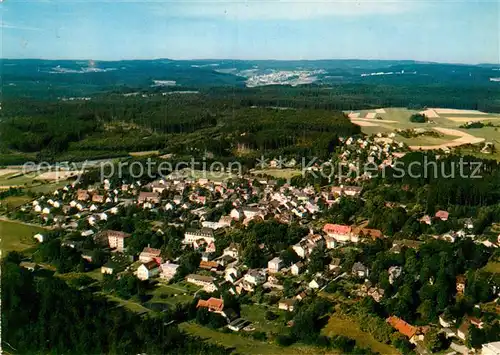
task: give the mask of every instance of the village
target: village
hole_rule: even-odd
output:
[[[380,304],[399,295],[395,289],[388,298],[386,290],[395,288],[408,271],[405,263],[396,263],[382,270],[380,264],[359,257],[361,252],[372,245],[389,245],[386,254],[398,259],[409,252],[416,254],[422,246],[433,240],[453,244],[466,239],[493,252],[500,246],[500,235],[494,241],[474,234],[474,220],[469,218],[454,220],[453,225],[461,228],[434,233],[418,239],[394,239],[380,229],[370,227],[367,220],[344,223],[332,223],[328,213],[348,201],[359,201],[365,198],[363,183],[371,178],[365,174],[349,180],[350,185],[296,186],[291,182],[266,176],[249,175],[224,179],[195,178],[171,174],[168,178],[146,182],[136,181],[124,182],[107,180],[87,186],[74,183],[38,197],[18,210],[17,216],[50,227],[50,231],[32,236],[41,246],[57,239],[61,248],[69,248],[80,255],[77,268],[105,284],[112,285],[122,278],[135,278],[154,294],[157,290],[170,288],[170,304],[195,300],[197,308],[223,317],[229,330],[233,332],[254,332],[264,320],[257,320],[225,303],[222,293],[238,297],[248,296],[245,307],[255,310],[260,308],[270,320],[272,313],[291,314],[307,299],[322,297],[334,300],[340,288],[347,305],[367,297]],[[448,341],[451,352],[471,353],[468,331],[474,328],[483,329],[486,322],[478,311],[461,319],[447,313],[439,314],[439,324],[412,324],[391,313],[384,321],[422,354],[429,353],[424,344],[425,334],[434,329]],[[387,144],[381,148],[372,141],[356,140],[349,138],[341,155],[349,167],[349,159],[359,158],[363,150],[370,152],[365,159],[382,167],[389,166],[405,154]],[[234,236],[245,230],[258,230],[260,224],[271,230],[283,225],[285,233],[282,240],[266,243],[266,237],[257,234],[257,239],[250,241]],[[453,218],[447,210],[438,210],[432,215],[419,215],[416,223],[432,228]],[[461,298],[468,286],[465,275],[459,274],[452,286],[453,297]],[[488,310],[492,306],[498,318],[500,289],[490,280],[495,301],[488,303]],[[481,354],[498,354],[500,342],[483,342]],[[148,230],[147,234],[137,232],[124,220],[139,219]],[[45,265],[34,257],[20,265],[33,270]],[[385,285],[370,277],[374,267],[388,277]],[[384,201],[384,208],[405,209],[405,205]],[[147,302],[139,307],[147,311]],[[480,310],[484,305],[476,304],[475,309]],[[430,285],[436,281],[431,276]]]

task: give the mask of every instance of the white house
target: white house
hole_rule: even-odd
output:
[[[173,278],[176,273],[177,269],[179,266],[178,264],[170,263],[171,262],[167,262],[165,263],[160,265],[160,271],[161,269],[160,278],[168,281],[169,280]]]
[[[361,277],[368,277],[369,273],[369,272],[368,268],[359,262],[355,262],[352,268],[352,273],[354,276]]]
[[[440,315],[439,318],[439,322],[442,327],[446,328],[450,328],[455,322],[451,320],[445,319],[443,315]]]
[[[147,280],[159,274],[159,268],[158,264],[154,261],[151,261],[141,265],[137,270],[137,277],[141,280]]]
[[[294,308],[294,303],[295,305],[296,300],[292,299],[287,299],[279,301],[278,308],[284,310],[288,311],[293,312]]]
[[[205,291],[208,292],[213,292],[218,289],[214,282],[215,280],[213,277],[194,274],[191,274],[186,276],[186,281],[189,283],[196,284],[194,285],[202,286]]]
[[[327,236],[326,238],[325,236],[326,248],[328,249],[332,249],[336,248],[338,244],[337,240],[333,237]]]
[[[94,231],[90,229],[88,230],[82,231],[80,234],[82,235],[80,236],[87,237],[94,234]]]
[[[291,268],[291,273],[294,275],[299,275],[304,269],[304,264],[302,262],[298,262],[298,263],[293,264]]]
[[[208,228],[196,229],[195,229],[190,228],[185,231],[183,243],[186,244],[191,244],[195,242],[200,239],[203,239],[208,244],[215,242],[215,239],[213,230]]]
[[[308,248],[307,243],[304,242],[306,241],[302,241],[292,246],[292,248],[298,256],[302,258],[303,259],[305,258],[308,252]]]
[[[242,210],[234,208],[235,209],[232,209],[230,213],[230,217],[235,220],[237,220],[241,219],[244,215]]]
[[[324,282],[320,279],[314,279],[308,284],[309,288],[314,289],[318,289],[324,285]]]
[[[252,269],[254,270],[249,270],[245,276],[244,275],[244,280],[251,284],[256,285],[262,284],[266,281],[267,277],[267,276],[264,270],[260,270]]]
[[[400,276],[402,272],[402,268],[398,266],[392,266],[388,269],[389,279],[389,283],[392,284],[393,284],[396,279]]]
[[[283,267],[283,263],[281,259],[278,257],[276,257],[274,258],[268,262],[268,272],[271,273],[277,273]]]
[[[227,255],[235,259],[238,259],[239,255],[239,253],[238,249],[236,245],[232,243],[228,247],[224,249],[223,254],[223,255]]]
[[[240,273],[239,270],[234,267],[230,267],[225,270],[225,280],[229,282],[233,283],[240,277]]]

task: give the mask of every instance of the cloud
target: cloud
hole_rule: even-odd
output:
[[[32,31],[41,31],[43,30],[39,28],[26,26],[9,24],[4,22],[0,23],[0,28],[5,29],[19,30]]]
[[[233,20],[294,20],[311,19],[324,17],[378,15],[399,14],[411,11],[424,3],[417,0],[327,0],[320,1],[300,0],[288,0],[284,1],[274,0],[249,0],[245,1],[223,0],[198,0],[193,1],[158,3],[152,5],[153,13],[159,16],[168,17],[195,18],[213,18]]]

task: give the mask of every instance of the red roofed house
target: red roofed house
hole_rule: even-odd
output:
[[[209,270],[213,270],[213,269],[217,270],[219,266],[220,265],[216,262],[214,261],[202,261],[204,260],[200,261],[199,267],[202,269]]]
[[[159,249],[151,248],[148,246],[143,249],[143,250],[139,255],[139,261],[143,263],[146,263],[152,260],[156,260],[160,265],[162,261],[160,256],[161,252],[161,250]]]
[[[90,196],[87,190],[85,190],[79,189],[77,192],[77,199],[80,201],[87,201],[90,197]]]
[[[351,241],[352,235],[352,227],[345,225],[331,224],[327,223],[323,228],[323,232],[327,234],[328,237],[331,237],[336,239],[337,241],[342,242],[346,242]]]
[[[362,240],[370,239],[374,240],[383,238],[383,234],[380,230],[376,229],[363,228],[359,228],[354,231],[354,236],[355,237],[351,238],[353,242],[364,241]]]
[[[141,191],[138,198],[138,202],[141,203],[149,202],[153,204],[158,204],[160,201],[160,195],[156,192],[147,192]]]
[[[201,299],[198,301],[197,308],[207,308],[209,312],[221,313],[222,312],[224,307],[224,303],[222,299],[214,298],[212,297],[207,300],[201,300]]]
[[[212,243],[209,243],[205,250],[208,253],[215,253],[216,251],[216,247],[214,242],[210,242]]]
[[[395,316],[391,316],[386,319],[387,323],[388,323],[400,333],[404,335],[409,338],[410,342],[414,344],[417,342],[415,341],[423,340],[423,334],[429,329],[424,327],[416,327],[411,325],[400,318]]]
[[[443,221],[447,221],[449,216],[449,213],[446,211],[441,210],[437,212],[436,211],[435,217],[441,219]]]
[[[104,203],[105,200],[104,195],[95,194],[93,195],[92,196],[92,202],[100,203]]]

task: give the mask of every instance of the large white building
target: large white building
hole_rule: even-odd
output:
[[[483,344],[482,346],[482,350],[481,354],[484,355],[500,355],[500,341],[496,341],[498,342],[494,342]]]

